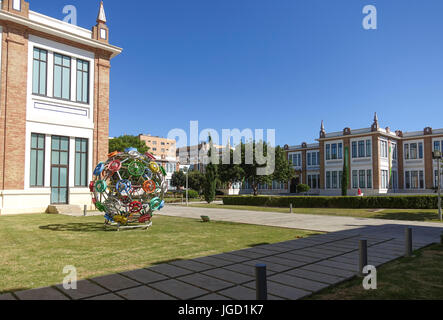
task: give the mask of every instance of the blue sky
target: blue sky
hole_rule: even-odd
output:
[[[111,42],[124,49],[122,55],[112,60],[110,108],[110,135],[149,133],[165,137],[172,128],[181,128],[189,132],[189,121],[198,119],[200,128],[228,129],[239,128],[251,128],[276,129],[276,144],[298,144],[304,141],[311,143],[318,137],[321,120],[325,120],[326,131],[341,131],[344,127],[359,128],[371,126],[374,111],[379,113],[380,126],[407,131],[421,130],[426,126],[443,128],[443,118],[443,0],[156,0],[130,1],[104,0]],[[76,5],[78,12],[78,25],[89,29],[94,25],[98,10],[98,0],[30,0],[30,9],[60,19],[64,17],[62,10],[66,4]],[[364,5],[375,5],[378,11],[378,30],[364,30],[362,26]]]

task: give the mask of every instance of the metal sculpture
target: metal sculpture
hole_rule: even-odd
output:
[[[122,152],[113,152],[108,155],[108,160],[104,163],[102,162],[98,164],[93,173],[94,177],[89,186],[90,190],[93,194],[93,202],[98,210],[105,213],[105,226],[117,226],[118,230],[122,228],[142,228],[146,229],[152,226],[152,217],[155,212],[161,210],[164,206],[164,194],[167,190],[166,173],[163,167],[157,163],[155,157],[149,153],[143,154],[139,153],[137,149],[133,148],[129,148]]]

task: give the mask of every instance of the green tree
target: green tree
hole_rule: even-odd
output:
[[[199,171],[190,171],[188,174],[188,183],[190,188],[194,190],[198,191],[199,194],[202,194],[202,190],[203,190],[206,179],[204,174]]]
[[[229,164],[226,158],[224,163],[219,164],[217,169],[219,179],[223,187],[227,187],[229,189],[235,182],[240,182],[244,179],[245,173],[242,167],[238,164],[234,164],[234,151],[230,148],[229,160]]]
[[[180,171],[174,172],[171,178],[171,185],[179,189],[185,186],[186,184],[186,177],[185,173],[181,170]]]
[[[206,202],[209,203],[213,202],[215,199],[216,194],[217,174],[217,167],[213,163],[211,160],[212,156],[212,149],[213,145],[211,136],[209,136],[209,143],[210,147],[208,153],[209,163],[206,165],[205,170],[205,181],[203,193]]]
[[[143,154],[149,151],[149,147],[147,146],[145,142],[141,141],[137,136],[127,135],[126,135],[115,138],[109,140],[109,152],[111,153],[115,151],[124,152],[125,149],[130,148],[137,148],[139,152]]]
[[[244,174],[243,178],[250,182],[253,190],[253,194],[257,196],[258,194],[258,188],[259,184],[270,184],[274,181],[285,183],[293,177],[295,172],[288,161],[284,150],[279,146],[274,148],[267,143],[261,141],[258,143],[254,142],[242,143],[237,147],[241,148],[241,155],[242,163],[240,166],[243,170]],[[262,165],[263,161],[257,161],[257,154],[262,154],[268,161]],[[250,150],[247,152],[253,152],[253,159],[247,159],[246,154],[247,150]],[[270,173],[268,174],[262,174],[258,170],[261,169]],[[260,144],[263,146],[259,148]]]

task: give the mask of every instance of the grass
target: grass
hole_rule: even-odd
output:
[[[443,300],[443,245],[437,244],[415,252],[415,257],[407,258],[402,258],[382,266],[377,269],[377,289],[367,291],[363,289],[362,282],[362,278],[355,278],[334,287],[328,288],[307,298],[307,300]]]
[[[328,208],[294,208],[293,211],[296,214],[312,214],[319,215],[342,216],[346,216],[362,218],[371,218],[395,220],[415,221],[434,222],[440,222],[437,210],[419,209],[352,209]],[[193,207],[214,208],[223,209],[244,210],[255,211],[272,212],[289,213],[289,208],[277,208],[271,207],[249,206],[231,205],[215,204],[192,204]]]
[[[137,230],[115,232],[111,229],[105,230],[103,226],[104,219],[100,217],[73,217],[54,215],[35,214],[31,215],[0,216],[0,293],[42,287],[62,283],[65,275],[61,272],[66,265],[72,265],[76,267],[79,279],[82,279],[141,268],[167,261],[192,258],[226,252],[266,243],[273,243],[311,235],[315,232],[223,222],[202,223],[200,220],[159,216],[153,217],[154,226],[147,231]]]

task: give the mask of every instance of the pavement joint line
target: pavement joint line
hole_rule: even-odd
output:
[[[55,285],[51,286],[50,287],[58,291],[68,298],[70,300],[75,300],[67,294],[67,293],[60,289]]]

